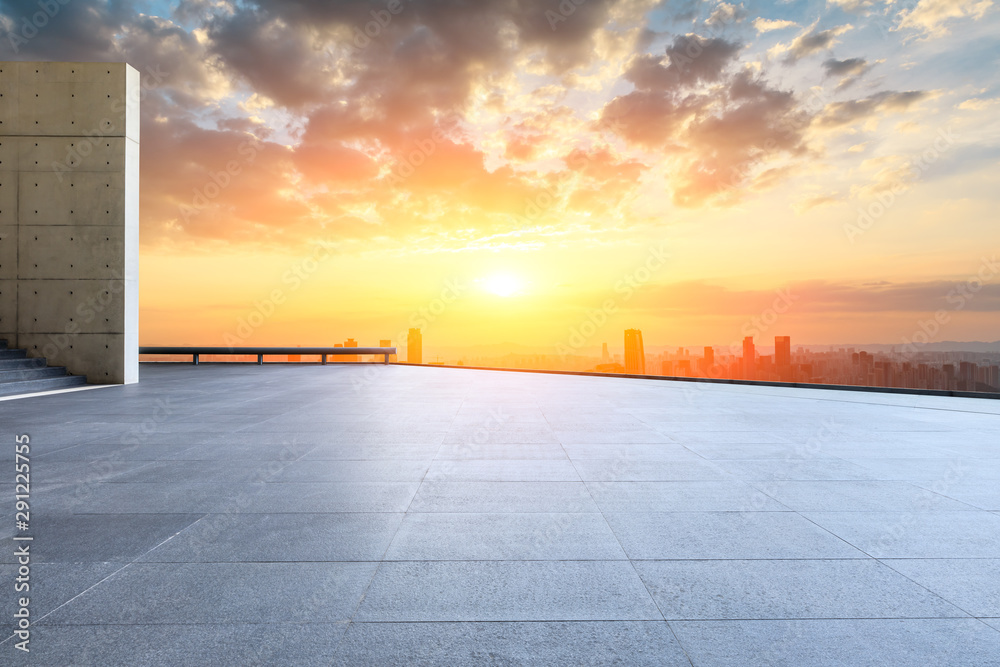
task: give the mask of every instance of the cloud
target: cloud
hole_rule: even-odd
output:
[[[686,127],[680,138],[691,151],[674,177],[673,202],[679,206],[692,207],[712,202],[725,205],[735,203],[745,193],[742,188],[748,183],[756,182],[758,189],[768,189],[795,172],[787,166],[769,167],[760,172],[759,167],[782,156],[796,157],[804,153],[804,132],[811,120],[809,114],[799,108],[792,92],[772,88],[765,79],[745,70],[732,77],[709,113],[698,114]]]
[[[920,102],[933,96],[931,92],[924,91],[916,91],[896,92],[886,91],[868,97],[849,101],[832,103],[826,106],[815,122],[818,126],[826,128],[835,128],[853,124],[859,121],[879,115],[891,112],[903,112]]]
[[[372,180],[379,172],[377,162],[363,152],[349,148],[339,143],[326,143],[312,142],[299,145],[293,152],[293,162],[296,168],[305,178],[308,183],[314,184],[347,183],[355,181]]]
[[[724,70],[734,59],[741,49],[741,45],[721,38],[707,38],[691,34],[676,37],[672,43],[666,47],[665,56],[640,55],[633,58],[627,65],[623,77],[634,84],[638,90],[667,90],[702,83],[711,83],[719,80]]]
[[[639,55],[630,60],[622,77],[634,84],[636,91],[615,98],[603,107],[599,127],[617,134],[643,149],[665,151],[669,156],[672,199],[677,206],[694,207],[710,203],[727,204],[737,200],[744,185],[759,190],[772,187],[795,171],[784,167],[757,172],[762,163],[782,155],[799,155],[804,150],[802,136],[810,121],[808,114],[798,110],[793,93],[771,88],[763,77],[749,69],[733,72],[731,67],[739,53],[742,45],[719,38],[711,39],[690,34],[677,37],[666,49],[665,56]]]
[[[309,0],[255,0],[213,17],[208,26],[213,52],[257,90],[283,105],[298,108],[325,101],[334,96],[363,97],[376,104],[384,96],[388,105],[453,109],[463,104],[477,83],[501,77],[529,58],[539,73],[563,75],[576,68],[585,67],[600,57],[599,45],[613,32],[611,20],[634,21],[646,3],[629,0],[589,0],[567,13],[548,0],[484,0],[472,4],[434,1],[398,3],[393,14],[381,2],[316,2]],[[406,91],[405,99],[388,94],[392,91]]]
[[[598,128],[618,134],[633,144],[648,148],[662,148],[670,143],[678,129],[700,109],[707,104],[708,100],[696,97],[690,97],[678,100],[663,92],[645,91],[637,91],[617,97],[604,106]]]
[[[747,13],[742,4],[735,5],[724,2],[720,3],[706,20],[704,25],[715,28],[730,25],[741,22],[746,18]]]
[[[865,71],[868,67],[867,61],[862,58],[853,58],[845,60],[828,59],[823,64],[828,76],[851,76],[859,74]]]
[[[844,60],[839,60],[831,58],[822,63],[828,77],[839,77],[840,80],[837,86],[837,90],[842,90],[852,85],[871,69],[873,65],[862,58],[852,58]]]
[[[184,120],[170,120],[145,126],[142,137],[142,243],[153,245],[166,241],[183,239],[190,244],[215,241],[234,244],[258,244],[299,243],[311,233],[310,211],[301,198],[287,193],[294,192],[294,174],[291,152],[283,146],[263,141],[242,132],[209,130]]]
[[[981,98],[973,98],[964,101],[958,105],[957,109],[964,110],[968,110],[979,111],[987,109],[1000,103],[1000,98],[985,99]]]
[[[828,5],[853,13],[866,13],[877,5],[884,4],[891,4],[894,0],[827,0]]]
[[[634,56],[627,64],[622,77],[636,87],[634,92],[614,98],[604,106],[598,128],[618,134],[634,144],[649,148],[661,148],[671,142],[676,132],[681,126],[713,101],[712,93],[695,92],[694,88],[710,84],[718,84],[725,79],[725,72],[741,49],[739,44],[719,38],[707,38],[689,34],[676,37],[666,48],[664,57],[646,54]]]
[[[879,169],[862,185],[856,185],[851,187],[851,196],[855,198],[872,199],[890,191],[895,195],[900,195],[909,190],[911,185],[920,175],[919,171],[914,168],[908,159],[902,156],[891,155],[868,160],[861,164],[862,169]]]
[[[33,24],[32,17],[42,9],[37,0],[9,0],[3,3],[4,27],[10,31],[0,42],[0,57],[5,60],[107,61],[120,59],[121,55],[116,46],[116,35],[139,17],[132,4],[125,2],[66,2],[57,4],[58,8],[50,17],[43,11],[46,20],[41,31]],[[30,26],[34,32],[24,30],[25,25]],[[29,39],[24,39],[25,34],[32,35]]]
[[[811,125],[836,128],[861,119],[904,109],[925,93],[886,93],[826,107],[816,122],[795,93],[775,86],[782,63],[769,81],[762,64],[740,65],[744,44],[720,28],[746,20],[740,2],[686,3],[666,19],[674,34],[654,30],[647,19],[657,0],[588,0],[563,13],[557,0],[403,0],[399,13],[384,13],[385,0],[249,0],[243,1],[183,0],[172,7],[110,0],[74,0],[64,6],[39,35],[14,54],[9,40],[0,40],[10,59],[127,60],[142,69],[158,67],[168,74],[143,102],[143,243],[292,245],[320,235],[346,238],[434,239],[435,247],[453,248],[482,236],[523,233],[515,221],[541,192],[553,199],[553,213],[622,215],[637,188],[662,187],[664,206],[724,205],[795,178],[808,155],[803,134]],[[850,25],[817,32],[813,24],[781,51],[791,61],[830,47]],[[862,76],[873,63],[860,59],[829,60],[824,71],[844,82]],[[183,214],[233,159],[240,171],[191,215]],[[37,8],[36,0],[4,2],[0,20],[8,29]],[[757,34],[794,27],[793,21],[758,18],[753,24]],[[251,139],[261,146],[253,162],[240,162],[240,146]],[[648,55],[646,45],[667,38],[663,51]],[[137,6],[159,8],[165,16],[139,13]],[[748,25],[731,33],[754,37]],[[404,166],[413,174],[397,178]]]
[[[815,53],[831,48],[837,41],[837,37],[851,30],[853,26],[848,24],[821,31],[817,31],[811,27],[799,35],[789,44],[779,44],[771,50],[772,55],[777,56],[783,54],[785,62],[793,63]]]
[[[778,30],[782,30],[791,27],[796,27],[800,24],[790,20],[775,20],[758,17],[753,22],[753,26],[759,34],[765,33]]]
[[[899,15],[900,19],[899,28],[904,29],[908,28],[918,30],[927,37],[940,37],[949,33],[948,28],[945,24],[957,19],[968,18],[979,21],[993,5],[992,0],[920,0],[916,5],[909,9],[904,9]]]
[[[836,204],[842,202],[842,197],[837,194],[830,194],[828,195],[820,195],[812,196],[801,199],[793,204],[793,209],[799,216],[815,208]]]
[[[647,168],[646,164],[634,159],[630,159],[618,154],[607,146],[599,146],[585,149],[579,148],[573,150],[562,159],[569,170],[580,178],[567,203],[569,209],[591,216],[608,216],[617,209],[639,185],[641,177]]]

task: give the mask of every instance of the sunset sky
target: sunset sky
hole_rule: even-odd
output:
[[[948,317],[936,340],[1000,340],[1000,10],[992,0],[851,0],[721,3],[637,0],[301,1],[68,2],[29,39],[20,37],[39,3],[28,0],[0,3],[2,60],[128,61],[148,84],[142,104],[140,343],[149,344],[333,345],[350,337],[369,345],[422,325],[426,350],[510,342],[553,352],[592,318],[597,331],[572,348],[591,353],[605,340],[620,348],[624,328],[642,328],[646,345],[728,345],[756,327],[761,344],[789,334],[794,343],[899,343],[942,309]],[[781,298],[786,312],[762,329],[750,323]]]

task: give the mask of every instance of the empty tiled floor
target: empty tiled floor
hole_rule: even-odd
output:
[[[4,466],[0,566],[4,628],[12,628],[16,566],[13,554],[14,434],[28,433],[32,444],[32,664],[169,665],[639,664],[660,665],[1000,665],[1000,404],[981,400],[394,366],[143,365],[140,385],[0,402]],[[8,638],[0,647],[0,664],[29,663]]]

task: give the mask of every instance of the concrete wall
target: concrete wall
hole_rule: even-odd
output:
[[[4,63],[0,63],[0,338],[7,338],[13,347],[27,348],[29,356],[42,356],[93,383],[129,383],[138,381],[138,355],[139,73],[125,63]]]

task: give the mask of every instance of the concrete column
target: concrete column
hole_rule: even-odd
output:
[[[52,63],[4,62],[0,64],[0,338],[8,338],[11,346],[27,349],[30,357],[46,357],[52,365],[66,366],[71,374],[86,375],[90,383],[133,383],[138,377],[139,100],[141,95],[139,72],[124,63]]]

